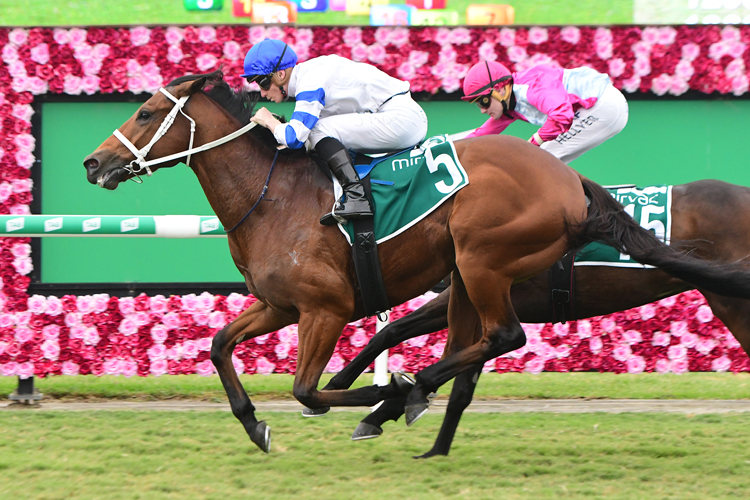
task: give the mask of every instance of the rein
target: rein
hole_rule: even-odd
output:
[[[193,154],[208,150],[230,141],[255,127],[258,123],[252,122],[224,137],[197,147],[193,147],[196,122],[182,110],[189,96],[185,96],[178,99],[164,88],[159,88],[161,92],[176,104],[163,121],[151,141],[140,150],[117,129],[113,132],[114,136],[134,154],[135,158],[131,163],[123,168],[134,176],[132,180],[137,183],[142,183],[141,174],[145,171],[148,177],[153,174],[150,166],[187,156],[186,165],[190,167],[190,159]],[[178,112],[184,116],[191,122],[189,148],[185,151],[157,159],[146,161],[145,158],[155,143],[166,134],[173,123]]]
[[[238,228],[250,215],[256,208],[260,202],[265,199],[265,195],[267,192],[270,179],[276,163],[277,157],[278,159],[279,150],[277,149],[268,175],[264,186],[262,190],[261,194],[258,199],[249,211],[243,216],[241,220],[230,229],[225,231],[227,234],[232,232]]]

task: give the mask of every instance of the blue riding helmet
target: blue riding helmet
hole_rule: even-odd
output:
[[[298,61],[297,55],[287,44],[280,40],[266,38],[262,41],[252,46],[246,55],[244,61],[244,73],[241,77],[251,77],[261,75],[268,75],[277,71],[287,69],[296,65]]]

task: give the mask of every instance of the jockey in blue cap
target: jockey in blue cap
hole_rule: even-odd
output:
[[[281,123],[265,108],[260,108],[251,120],[273,131],[277,142],[290,148],[313,148],[326,162],[344,190],[345,201],[337,203],[332,213],[321,218],[321,224],[329,225],[349,219],[373,216],[372,208],[346,149],[370,153],[381,153],[413,147],[424,139],[427,129],[427,118],[420,106],[411,98],[408,83],[389,76],[373,66],[333,55],[319,57],[297,64],[297,57],[291,47],[279,40],[265,39],[252,47],[244,59],[244,78],[259,85],[262,96],[278,104],[292,96],[297,101],[289,123]]]

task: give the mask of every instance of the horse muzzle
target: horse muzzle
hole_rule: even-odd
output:
[[[87,179],[91,184],[95,184],[105,189],[114,190],[120,183],[128,178],[129,174],[123,165],[118,165],[114,159],[104,160],[98,153],[93,153],[86,158],[83,163],[87,173]]]

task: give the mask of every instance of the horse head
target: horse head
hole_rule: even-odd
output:
[[[182,107],[190,96],[201,91],[213,74],[179,78],[152,96],[122,125],[91,154],[83,162],[89,182],[113,191],[122,182],[135,177],[139,182],[141,173],[149,175],[158,168],[171,167],[186,159],[186,155],[179,156],[151,166],[148,158],[163,158],[187,150],[192,142],[191,119],[183,112]]]

